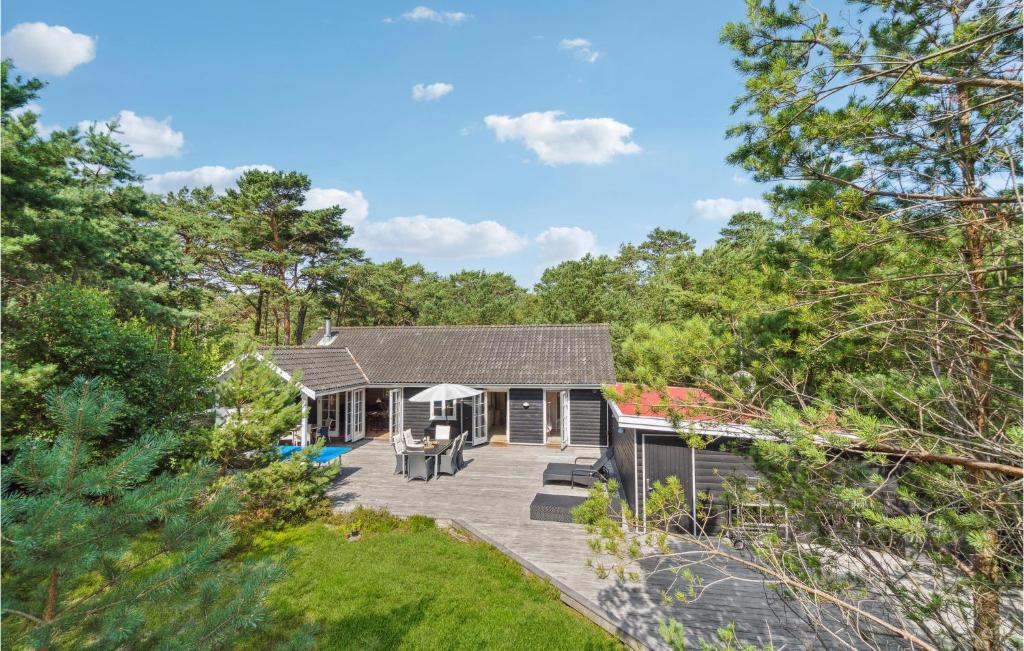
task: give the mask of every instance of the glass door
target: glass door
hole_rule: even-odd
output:
[[[338,414],[339,394],[329,394],[321,397],[318,401],[321,405],[320,424],[320,428],[326,428],[327,436],[329,438],[338,436],[339,431]]]
[[[472,397],[472,423],[471,442],[474,446],[482,444],[487,442],[488,435],[487,428],[487,407],[486,392],[482,392]]]
[[[352,442],[360,440],[365,436],[365,389],[358,389],[347,392],[346,427],[346,440]]]
[[[397,388],[389,390],[389,433],[393,436],[402,432],[404,428],[403,393],[403,389]]]
[[[560,426],[560,447],[563,451],[569,445],[570,427],[570,408],[569,391],[561,391],[559,396],[560,404],[559,424]]]

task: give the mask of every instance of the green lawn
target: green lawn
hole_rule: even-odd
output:
[[[250,554],[284,558],[286,577],[273,591],[270,603],[272,617],[257,639],[262,645],[283,640],[307,621],[318,625],[319,648],[395,649],[453,648],[556,649],[596,649],[619,648],[618,643],[598,627],[562,604],[555,589],[533,577],[525,576],[519,566],[486,544],[459,541],[423,517],[377,527],[390,530],[368,533],[373,523],[316,523],[258,536]],[[359,538],[348,542],[343,532],[354,527],[363,530]],[[286,556],[288,547],[295,553]]]

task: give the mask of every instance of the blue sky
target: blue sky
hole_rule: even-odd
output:
[[[338,201],[349,208],[358,243],[377,261],[399,256],[444,273],[470,267],[506,271],[531,285],[544,265],[591,251],[612,252],[624,241],[638,242],[656,225],[688,231],[703,246],[713,242],[732,209],[753,206],[763,190],[723,161],[733,146],[723,135],[735,118],[728,110],[742,83],[717,35],[724,22],[742,18],[743,2],[717,3],[526,2],[364,3],[317,2],[261,3],[231,1],[152,3],[9,0],[4,4],[2,48],[21,67],[50,82],[37,103],[42,124],[64,127],[121,116],[127,140],[142,157],[136,165],[156,191],[187,182],[229,183],[244,165],[300,170],[311,176],[318,202]]]

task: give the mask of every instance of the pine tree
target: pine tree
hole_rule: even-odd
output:
[[[225,519],[235,511],[235,497],[228,491],[208,492],[215,470],[204,463],[176,475],[160,471],[160,466],[178,443],[173,437],[147,434],[108,459],[96,451],[122,409],[121,397],[101,389],[97,380],[76,379],[68,389],[48,394],[48,414],[57,426],[52,442],[32,440],[21,443],[3,473],[3,532],[4,586],[2,604],[5,643],[18,648],[224,648],[263,619],[263,598],[280,571],[269,563],[228,565],[224,558],[234,541]]]
[[[279,457],[276,446],[279,439],[295,428],[302,415],[302,398],[296,385],[284,381],[257,356],[254,350],[240,357],[228,378],[219,386],[218,402],[225,420],[213,430],[210,439],[210,456],[220,467],[222,472],[233,469],[250,469],[264,466]]]
[[[307,176],[299,172],[249,170],[242,175],[235,188],[229,189],[217,203],[216,212],[225,225],[225,236],[222,245],[234,263],[224,278],[245,293],[255,293],[255,334],[259,337],[265,311],[276,314],[274,343],[301,343],[309,304],[313,296],[321,292],[327,282],[337,277],[348,264],[361,257],[362,251],[344,246],[354,230],[342,220],[345,210],[339,206],[315,209],[303,208],[312,183]]]

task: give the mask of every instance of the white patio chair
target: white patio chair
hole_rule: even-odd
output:
[[[405,463],[406,447],[403,439],[401,435],[397,435],[393,437],[391,442],[395,453],[395,460],[396,462],[394,474],[404,474],[405,470]]]
[[[407,449],[416,450],[422,450],[424,446],[422,443],[416,442],[412,435],[412,429],[405,429],[402,434],[405,445]]]
[[[451,426],[446,425],[436,425],[435,428],[435,439],[439,441],[445,440],[445,441],[450,439]]]

